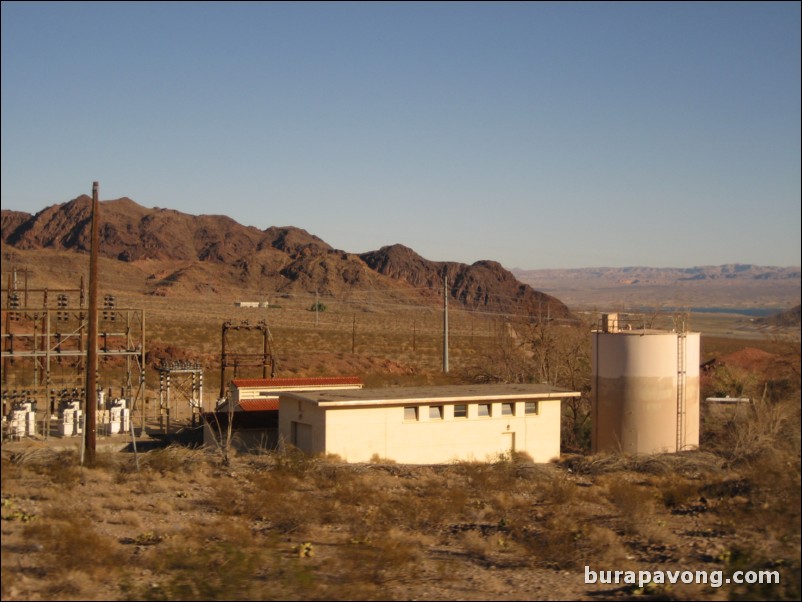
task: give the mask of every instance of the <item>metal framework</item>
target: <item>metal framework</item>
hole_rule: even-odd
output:
[[[85,389],[84,379],[86,372],[86,351],[88,347],[88,309],[84,307],[66,307],[66,293],[58,296],[58,307],[20,307],[13,304],[2,309],[2,343],[0,347],[2,358],[2,385],[5,392],[23,388],[32,397],[43,400],[53,397],[54,391],[67,388]],[[138,408],[137,403],[144,405],[145,389],[145,315],[143,309],[113,307],[113,299],[107,295],[104,306],[100,311],[101,317],[97,336],[98,354],[102,364],[124,362],[124,372],[121,393],[129,401],[132,412]],[[41,289],[46,301],[48,291]]]
[[[177,389],[182,401],[186,401],[190,407],[192,426],[200,422],[200,417],[203,411],[203,370],[199,362],[179,361],[162,362],[158,368],[159,374],[159,420],[163,431],[169,431],[171,414],[176,415],[177,411],[178,397],[171,397],[172,388]]]
[[[227,368],[234,368],[234,377],[237,376],[238,369],[244,367],[262,367],[262,378],[268,378],[268,365],[270,369],[270,378],[275,377],[275,360],[272,350],[272,336],[266,322],[262,320],[252,325],[247,319],[237,324],[229,320],[222,324],[220,399],[225,397],[227,383],[226,378]],[[242,331],[249,332],[258,331],[262,337],[262,353],[248,352],[230,352],[229,331]]]

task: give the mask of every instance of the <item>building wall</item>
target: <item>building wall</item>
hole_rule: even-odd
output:
[[[680,432],[680,449],[678,450],[678,387],[680,334],[670,332],[624,332],[614,333],[594,332],[592,349],[593,452],[607,451],[631,453],[654,453],[679,451],[697,448],[699,443],[699,333],[686,333],[684,341],[685,397],[685,410]]]
[[[304,399],[287,398],[280,395],[279,422],[279,445],[289,443],[310,454],[327,454],[326,444],[325,411],[314,403]]]
[[[307,452],[335,454],[348,462],[366,462],[375,457],[411,464],[445,463],[456,460],[485,461],[497,459],[500,453],[516,450],[526,452],[537,462],[547,462],[560,456],[560,399],[538,400],[539,414],[526,415],[524,401],[515,401],[515,415],[502,415],[502,402],[492,402],[490,417],[479,417],[479,402],[467,403],[468,418],[455,418],[453,404],[431,404],[443,408],[443,418],[430,418],[430,405],[418,405],[418,419],[405,420],[404,405],[376,407],[321,408],[310,402],[282,399],[280,413],[280,436],[291,443],[293,421],[311,425],[311,438],[302,449]]]

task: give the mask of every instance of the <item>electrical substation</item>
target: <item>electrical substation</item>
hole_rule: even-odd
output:
[[[75,287],[55,288],[30,286],[31,271],[13,267],[3,278],[7,285],[2,290],[2,360],[3,436],[12,440],[27,437],[71,437],[83,434],[85,409],[89,311],[84,277]],[[97,403],[98,431],[102,436],[130,432],[134,412],[144,419],[145,379],[145,317],[143,309],[118,306],[114,295],[106,294],[98,311],[97,349],[99,357]]]

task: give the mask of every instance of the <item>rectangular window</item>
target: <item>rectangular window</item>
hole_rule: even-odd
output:
[[[459,404],[454,406],[454,418],[467,418],[467,405],[463,404]]]
[[[535,415],[539,414],[539,406],[537,401],[526,401],[525,404],[525,414],[530,415]]]
[[[429,406],[429,420],[443,420],[443,406]]]
[[[501,407],[501,411],[502,415],[506,416],[510,416],[514,415],[514,403],[502,403]]]
[[[418,419],[418,408],[413,406],[411,407],[404,407],[404,421],[414,421]]]
[[[491,404],[478,404],[478,416],[483,417],[487,417],[491,416]]]

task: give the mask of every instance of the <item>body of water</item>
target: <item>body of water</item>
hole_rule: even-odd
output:
[[[765,317],[783,311],[782,309],[774,308],[748,308],[714,307],[668,308],[664,307],[660,308],[644,308],[639,309],[643,312],[649,312],[658,310],[664,313],[682,312],[689,310],[693,313],[701,313],[714,314],[714,313],[743,315],[749,317]]]

